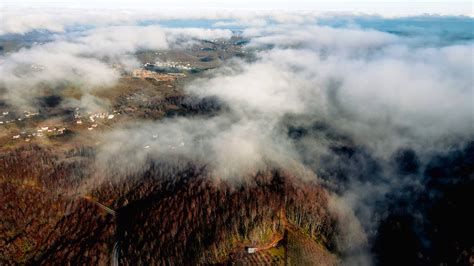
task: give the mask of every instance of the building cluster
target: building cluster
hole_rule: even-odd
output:
[[[19,133],[21,134],[14,135],[13,134],[12,139],[23,139],[27,142],[29,142],[32,138],[36,137],[40,138],[46,136],[56,136],[61,135],[65,133],[66,129],[65,127],[55,127],[43,126],[27,131],[23,131]]]
[[[24,111],[23,114],[17,115],[19,114],[8,112],[10,111],[4,111],[0,113],[0,125],[4,125],[17,122],[20,121],[22,121],[33,117],[39,115],[39,113],[37,112]]]
[[[35,128],[31,128],[20,132],[12,136],[12,140],[23,140],[27,142],[31,141],[34,138],[48,137],[55,136],[63,135],[66,131],[66,127],[54,126],[40,126]],[[99,126],[100,120],[111,120],[121,113],[114,111],[112,113],[106,112],[101,112],[97,113],[89,112],[81,113],[79,108],[76,108],[74,115],[75,121],[74,119],[75,124],[86,124],[88,131],[93,130]],[[23,117],[28,118],[39,114],[25,111]],[[0,117],[3,118],[7,116],[11,116],[12,114],[8,112],[2,112]],[[12,120],[1,121],[1,122],[6,123],[8,121],[8,123],[13,122],[20,119]]]
[[[86,128],[90,131],[98,127],[98,123],[100,123],[99,121],[111,120],[115,118],[115,117],[121,113],[114,111],[112,113],[106,112],[96,112],[98,113],[90,112],[86,112],[85,114],[81,113],[80,109],[76,107],[74,115],[75,123],[78,125],[87,124],[88,128]]]
[[[132,71],[132,77],[134,78],[147,79],[153,79],[157,81],[173,81],[181,77],[184,77],[185,75],[181,73],[158,73],[153,71],[142,69],[136,69]]]

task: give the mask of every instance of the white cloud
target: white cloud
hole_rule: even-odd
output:
[[[258,25],[244,31],[243,35],[252,39],[247,51],[255,52],[255,58],[249,61],[231,60],[224,66],[188,83],[185,89],[191,94],[215,97],[229,108],[211,118],[180,118],[126,125],[103,135],[97,158],[97,167],[106,172],[102,177],[120,175],[142,171],[149,160],[172,162],[176,160],[192,161],[208,166],[215,176],[239,179],[268,166],[287,168],[306,165],[302,158],[304,154],[287,135],[287,129],[281,125],[295,117],[310,121],[322,121],[339,133],[347,136],[358,146],[364,147],[382,166],[399,148],[410,147],[422,157],[451,145],[461,143],[474,135],[473,96],[473,44],[471,40],[457,45],[429,46],[421,39],[408,38],[373,30],[303,25],[294,25],[314,18],[313,13],[300,16],[278,14],[274,19],[292,25],[271,25],[261,20],[268,12],[242,16],[212,13],[188,16],[220,18],[225,15],[249,25]],[[65,80],[79,84],[86,96],[78,105],[95,101],[87,95],[93,88],[112,85],[120,75],[104,62],[104,56],[132,67],[135,63],[132,54],[139,49],[168,49],[200,39],[229,38],[232,32],[226,30],[192,29],[163,29],[157,26],[109,25],[120,21],[113,18],[99,27],[82,32],[78,35],[61,37],[55,41],[11,54],[3,58],[0,67],[0,81],[7,89],[7,96],[12,100],[24,99],[24,95],[35,95],[35,87],[44,83],[59,83]],[[371,263],[360,248],[365,246],[371,227],[378,219],[372,216],[374,202],[400,186],[391,181],[382,180],[364,183],[349,179],[347,191],[331,199],[332,207],[346,227],[341,240],[348,257],[354,255],[360,263]],[[318,158],[332,155],[329,146],[333,140],[316,134],[303,142],[317,168]],[[75,22],[65,19],[39,18],[39,26],[58,31]],[[33,18],[24,24],[9,22],[2,32],[25,32],[36,27]],[[41,68],[32,69],[32,64]],[[391,170],[383,169],[383,174]]]
[[[60,82],[69,82],[79,89],[87,93],[93,90],[114,85],[120,76],[119,72],[110,65],[114,63],[119,63],[129,70],[140,65],[132,54],[139,50],[164,50],[170,47],[192,42],[198,39],[230,38],[232,34],[229,30],[189,28],[164,29],[155,25],[151,26],[108,26],[85,31],[78,36],[60,38],[55,41],[23,49],[3,57],[0,63],[0,84],[6,88],[6,98],[12,104],[19,106],[26,104],[40,92],[41,83],[53,87]]]
[[[280,1],[268,3],[249,1],[247,9],[240,0],[238,5],[227,2],[203,3],[198,3],[194,1],[179,3],[175,1],[162,4],[144,1],[136,2],[109,3],[100,1],[87,1],[73,4],[67,1],[43,2],[13,1],[5,3],[1,10],[0,35],[12,33],[24,34],[34,30],[47,30],[53,32],[63,32],[67,29],[85,25],[93,27],[135,25],[140,21],[156,21],[174,19],[217,19],[215,26],[231,26],[260,27],[268,25],[269,21],[284,24],[300,24],[312,21],[320,17],[347,15],[355,16],[378,15],[385,17],[395,17],[429,15],[473,16],[472,5],[469,1],[443,2],[438,1],[427,3],[422,1],[390,2],[379,1],[365,2],[353,2],[349,1],[342,3],[338,1],[325,2],[285,1]]]
[[[277,151],[288,159],[299,160],[297,151],[287,143],[291,141],[280,131],[279,124],[287,115],[301,115],[324,121],[336,129],[350,135],[358,144],[366,147],[377,156],[386,159],[401,147],[410,146],[421,152],[431,149],[440,149],[450,144],[450,140],[458,141],[474,134],[471,98],[465,96],[473,94],[472,61],[469,55],[473,48],[472,44],[432,48],[414,47],[411,40],[380,32],[355,29],[336,29],[315,26],[298,28],[281,27],[260,30],[256,42],[260,47],[269,44],[276,45],[275,49],[258,52],[256,60],[252,62],[236,60],[229,62],[228,66],[213,71],[208,75],[189,84],[186,88],[192,94],[216,97],[230,108],[231,115],[225,114],[219,118],[236,124],[236,128],[217,126],[200,122],[199,126],[212,128],[207,142],[212,148],[214,167],[228,167],[232,173],[249,168],[247,163],[267,161],[280,162]],[[198,127],[192,119],[181,119],[178,124],[190,123],[192,129],[176,129],[194,132]],[[323,147],[316,147],[314,151],[327,152]],[[206,153],[199,147],[196,156]],[[287,33],[286,38],[272,38],[280,35]],[[171,137],[180,135],[174,132],[166,135]],[[170,127],[175,128],[174,122],[167,122]],[[231,166],[229,161],[242,162]],[[237,152],[232,148],[243,147]],[[250,130],[253,126],[257,131]]]

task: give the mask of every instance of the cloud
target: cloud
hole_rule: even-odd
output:
[[[290,35],[283,38],[282,33],[289,32],[288,28],[263,30],[263,37],[255,37],[251,42],[250,47],[264,47],[271,45],[277,48],[260,53],[261,58],[259,62],[251,65],[246,69],[252,69],[264,62],[267,66],[268,76],[278,77],[273,80],[278,83],[281,77],[292,77],[285,81],[287,104],[280,107],[284,113],[289,106],[295,106],[308,112],[313,109],[342,130],[349,132],[361,142],[376,149],[392,152],[396,147],[387,147],[395,143],[387,144],[387,135],[400,145],[412,142],[423,144],[452,135],[465,137],[472,133],[472,121],[470,100],[464,96],[472,93],[472,61],[468,54],[474,49],[472,44],[437,47],[416,47],[410,40],[380,32],[355,29],[336,29],[315,26],[299,30],[293,28]],[[247,104],[267,109],[272,106],[268,98],[261,102],[256,102],[260,97],[249,97]],[[278,86],[264,86],[260,91],[272,96],[280,95]],[[228,99],[233,98],[239,99],[234,90],[219,90],[219,94],[229,94]],[[244,71],[241,76],[252,76]],[[259,73],[258,76],[264,77],[267,75]],[[294,95],[298,95],[296,104]]]
[[[191,96],[214,97],[227,107],[209,117],[184,117],[126,124],[102,135],[96,161],[97,178],[121,180],[129,174],[144,171],[151,162],[166,162],[176,166],[190,162],[208,167],[212,177],[244,182],[245,178],[266,167],[312,170],[315,179],[332,191],[330,209],[340,217],[341,228],[339,244],[345,258],[365,265],[371,262],[369,249],[380,218],[377,208],[386,208],[386,196],[407,186],[422,186],[422,176],[414,174],[404,180],[398,177],[389,161],[401,150],[408,149],[419,157],[419,165],[424,165],[432,155],[454,145],[460,145],[472,139],[474,119],[472,107],[473,81],[472,38],[457,43],[447,37],[441,42],[433,42],[425,36],[416,37],[364,28],[356,23],[339,27],[313,25],[314,14],[259,13],[243,15],[210,13],[191,15],[187,18],[228,18],[213,25],[220,26],[245,25],[242,36],[251,40],[245,48],[252,58],[230,60],[221,68],[209,71],[186,84],[185,89]],[[101,107],[90,94],[93,90],[115,84],[121,74],[110,65],[118,62],[129,69],[139,65],[132,54],[141,49],[161,50],[187,46],[198,39],[231,38],[232,34],[228,29],[162,28],[158,26],[123,25],[138,21],[136,13],[121,19],[112,18],[101,22],[90,21],[94,27],[69,34],[58,35],[54,41],[19,51],[1,58],[0,69],[0,83],[6,90],[6,96],[12,103],[21,104],[38,94],[43,85],[60,87],[61,83],[73,84],[84,93],[84,98],[72,104]],[[60,16],[57,20],[51,17],[30,19],[24,24],[10,21],[2,32],[27,32],[37,27],[59,32],[76,23],[87,23],[82,20],[70,20]],[[152,12],[140,19],[154,18]],[[35,27],[34,19],[41,21]]]
[[[264,60],[249,65],[245,65],[238,67],[233,66],[219,70],[213,78],[198,81],[188,87],[190,91],[202,96],[217,96],[232,107],[237,112],[247,112],[251,115],[279,114],[280,116],[289,113],[301,113],[304,106],[300,105],[303,95],[299,95],[300,91],[288,88],[307,86],[304,79],[300,79],[288,71],[288,67],[282,69],[275,64]]]
[[[49,49],[52,47],[41,47],[28,50],[23,50],[8,56],[0,66],[0,84],[6,88],[6,99],[9,104],[20,106],[31,106],[33,98],[38,96],[43,88],[59,88],[64,85],[69,85],[76,86],[85,91],[91,91],[93,88],[113,85],[119,77],[119,74],[105,63],[93,58],[82,57],[67,53],[61,50]]]
[[[274,45],[280,48],[291,47],[299,47],[304,48],[332,50],[355,52],[357,50],[363,50],[360,52],[367,52],[367,50],[375,49],[396,42],[397,36],[387,33],[372,30],[368,30],[341,28],[333,28],[326,26],[302,26],[286,25],[288,26],[262,28],[258,29],[252,28],[248,29],[243,32],[243,36],[252,38],[251,46],[260,47],[267,45]],[[290,36],[287,35],[288,32],[292,32]]]
[[[6,3],[2,9],[2,23],[0,23],[0,35],[11,34],[24,34],[34,31],[47,31],[57,33],[64,33],[99,27],[140,25],[144,22],[155,24],[171,20],[210,20],[214,27],[233,28],[263,27],[268,25],[283,24],[300,24],[312,23],[318,20],[329,20],[337,22],[357,20],[355,25],[361,20],[366,22],[372,19],[416,17],[410,24],[398,23],[396,30],[406,30],[421,33],[444,27],[445,23],[438,24],[434,27],[419,27],[418,23],[426,16],[430,20],[437,16],[441,19],[451,16],[463,16],[468,19],[473,15],[469,2],[444,3],[430,3],[431,12],[427,9],[427,5],[422,3],[370,3],[369,7],[356,3],[336,3],[324,4],[320,3],[304,8],[297,8],[298,3],[272,3],[272,7],[266,6],[259,8],[236,8],[232,5],[227,9],[225,5],[209,6],[205,5],[190,7],[196,3],[180,6],[146,3],[129,5],[129,3],[102,4],[98,2],[82,3],[74,4],[57,2],[46,4],[41,4],[36,2],[28,4],[15,3]],[[378,25],[382,27],[394,24],[386,23]],[[459,32],[451,27],[450,32]],[[470,27],[469,22],[462,27]],[[276,7],[283,4],[283,8]]]
[[[180,47],[185,48],[190,46],[196,43],[196,41],[201,40],[229,39],[231,38],[233,34],[232,31],[225,29],[215,29],[193,28],[173,28],[164,30],[167,38],[167,41],[175,47]]]
[[[344,257],[343,265],[369,265],[372,263],[370,254],[367,252],[368,242],[367,235],[360,221],[355,215],[352,206],[348,205],[347,199],[343,199],[336,195],[332,195],[329,198],[328,207],[330,211],[334,213],[337,218],[339,230],[339,233],[337,237],[337,244]]]
[[[291,166],[291,148],[288,143],[276,143],[281,140],[276,132],[272,132],[267,126],[272,126],[270,122],[254,121],[240,118],[232,119],[226,115],[213,118],[190,119],[186,118],[169,119],[158,123],[147,122],[129,125],[126,129],[117,129],[104,135],[101,140],[102,144],[98,154],[98,168],[106,172],[100,176],[114,176],[116,181],[128,173],[136,173],[142,171],[150,161],[162,161],[171,163],[175,160],[191,161],[197,164],[208,165],[215,178],[232,179],[238,180],[270,165],[276,166],[283,165]],[[127,154],[134,154],[133,158]],[[128,140],[122,143],[124,139]]]
[[[70,31],[79,31],[84,29],[97,28],[113,26],[134,26],[141,25],[142,22],[157,24],[164,21],[189,19],[200,20],[224,20],[235,19],[253,25],[263,26],[268,18],[272,16],[272,11],[252,12],[246,11],[218,10],[212,8],[196,11],[196,10],[169,8],[145,8],[141,7],[127,8],[100,7],[96,8],[86,7],[30,7],[6,6],[2,11],[2,22],[0,25],[0,36],[6,34],[25,34],[37,30],[47,31],[57,33],[66,33]],[[295,13],[293,20],[302,15]],[[226,21],[218,21],[217,23],[224,25]],[[281,14],[277,16],[289,16]],[[291,18],[287,17],[287,21]]]
[[[128,71],[139,66],[139,62],[134,58],[134,53],[140,50],[164,50],[174,47],[191,44],[197,40],[223,38],[230,38],[232,34],[229,30],[214,29],[186,28],[164,29],[155,25],[149,26],[108,26],[84,31],[77,35],[59,37],[54,41],[28,48],[24,48],[14,53],[4,56],[0,64],[0,85],[6,88],[6,98],[9,103],[17,106],[30,105],[33,98],[41,93],[44,86],[55,87],[59,90],[61,86],[71,85],[85,94],[95,90],[112,86],[117,82],[121,74],[112,64],[118,64]]]
[[[422,187],[422,176],[414,175],[407,179],[397,177],[390,165],[391,158],[402,149],[409,148],[421,157],[421,165],[436,152],[470,140],[474,134],[472,109],[473,81],[472,43],[441,46],[420,45],[412,39],[378,31],[353,28],[338,29],[324,26],[282,27],[267,26],[262,29],[248,29],[243,35],[251,40],[248,50],[256,52],[253,60],[234,60],[185,86],[188,93],[202,97],[216,97],[230,109],[210,119],[182,118],[165,120],[116,131],[111,135],[107,135],[99,157],[122,166],[120,154],[137,154],[138,161],[129,161],[130,156],[123,156],[124,164],[139,168],[145,166],[147,158],[159,158],[166,161],[176,155],[207,165],[217,176],[239,180],[247,174],[268,167],[290,168],[298,164],[314,171],[318,181],[335,191],[331,201],[331,208],[340,218],[340,247],[347,262],[357,262],[364,266],[371,263],[370,246],[378,225],[380,214],[376,210],[386,208],[386,196],[407,186]],[[288,125],[296,126],[296,136],[290,136]],[[158,135],[155,139],[147,137],[154,134]],[[115,145],[119,150],[109,149]]]
[[[100,57],[106,56],[111,57],[117,57],[125,54],[129,54],[141,49],[146,50],[150,50],[167,49],[169,45],[166,38],[166,33],[158,26],[146,26],[142,27],[136,26],[114,26],[95,29],[86,32],[84,37],[81,37],[74,41],[74,46],[70,48],[78,50],[72,52],[74,53],[97,56]]]
[[[28,7],[6,6],[2,9],[2,22],[0,25],[0,35],[7,34],[24,34],[36,30],[44,30],[52,32],[64,32],[71,28],[87,26],[88,27],[95,26],[99,27],[104,26],[129,24],[133,21],[139,18],[139,14],[133,14],[126,10],[122,9],[105,9],[89,8],[89,9],[65,7],[60,8],[48,7]]]

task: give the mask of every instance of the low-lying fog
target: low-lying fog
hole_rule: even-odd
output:
[[[121,64],[126,72],[140,65],[133,54],[140,50],[162,50],[190,47],[195,40],[229,39],[233,34],[249,40],[244,49],[254,56],[249,59],[233,59],[186,85],[185,92],[198,97],[213,97],[226,108],[211,117],[188,117],[170,118],[157,121],[138,121],[117,127],[103,134],[97,157],[97,165],[107,177],[120,179],[122,174],[140,170],[150,158],[173,158],[178,155],[210,166],[217,177],[237,180],[263,167],[273,166],[290,169],[302,166],[314,172],[314,177],[331,189],[335,208],[342,212],[355,213],[356,220],[348,220],[346,236],[342,240],[347,264],[369,264],[373,261],[371,251],[378,224],[385,214],[389,204],[387,194],[397,198],[410,197],[407,187],[424,191],[427,177],[423,172],[434,156],[448,153],[454,149],[462,149],[472,141],[474,136],[473,45],[472,19],[465,17],[439,17],[395,18],[329,15],[320,17],[310,13],[229,14],[225,16],[189,16],[191,26],[162,26],[163,22],[149,14],[144,18],[137,14],[87,21],[77,16],[77,20],[60,17],[57,21],[46,14],[43,20],[34,16],[29,18],[36,23],[20,23],[8,15],[0,33],[0,38],[25,37],[34,32],[50,36],[47,41],[0,56],[0,87],[4,89],[2,97],[8,105],[35,108],[33,101],[44,84],[51,86],[63,82],[74,82],[84,94],[84,104],[92,91],[116,84],[121,74],[112,64]],[[343,151],[336,149],[341,143],[351,146],[355,150]],[[399,165],[413,165],[410,171],[400,173]]]

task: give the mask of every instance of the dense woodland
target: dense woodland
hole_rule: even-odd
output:
[[[319,185],[296,178],[286,171],[275,169],[270,169],[253,174],[245,184],[230,183],[210,175],[206,167],[188,163],[151,162],[147,170],[116,182],[105,182],[91,190],[87,196],[116,210],[115,216],[106,213],[84,197],[81,184],[94,174],[91,168],[94,152],[89,148],[82,148],[60,153],[49,148],[32,145],[2,153],[0,158],[2,199],[0,237],[1,259],[3,263],[45,263],[75,261],[79,263],[105,264],[110,262],[114,245],[118,245],[118,257],[120,262],[129,265],[154,263],[159,264],[203,264],[228,263],[233,254],[239,253],[247,246],[262,246],[276,239],[282,238],[289,224],[297,228],[311,241],[333,252],[337,250],[334,238],[337,228],[336,220],[327,209],[327,192]]]
[[[108,253],[109,247],[112,243],[115,227],[112,218],[101,213],[96,206],[71,193],[80,182],[80,176],[75,176],[86,168],[84,162],[77,158],[69,158],[65,154],[63,158],[53,155],[50,149],[32,145],[23,147],[0,155],[0,172],[1,206],[0,215],[2,219],[0,226],[0,260],[2,264],[35,263],[67,262],[75,261],[87,264],[103,264],[109,261]]]

